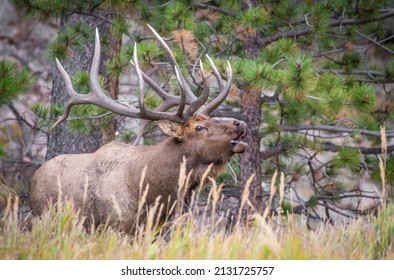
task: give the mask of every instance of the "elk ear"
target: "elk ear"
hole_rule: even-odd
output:
[[[170,121],[164,120],[160,120],[162,121],[157,122],[158,127],[160,128],[163,133],[169,136],[174,137],[178,140],[181,140],[183,137],[182,129],[182,125]]]

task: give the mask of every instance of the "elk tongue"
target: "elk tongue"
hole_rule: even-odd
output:
[[[232,148],[232,152],[235,153],[243,153],[246,149],[248,145],[248,143],[238,140],[232,140],[231,142]]]

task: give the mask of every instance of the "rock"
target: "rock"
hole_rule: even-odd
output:
[[[12,27],[11,25],[16,22],[17,22],[18,18],[18,14],[14,6],[7,0],[4,0],[0,1],[0,37],[8,37],[9,35],[12,31]]]

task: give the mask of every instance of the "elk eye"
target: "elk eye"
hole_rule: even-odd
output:
[[[203,131],[201,130],[206,129],[202,126],[199,125],[195,127],[195,130],[198,131]]]

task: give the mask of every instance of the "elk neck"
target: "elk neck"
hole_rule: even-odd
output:
[[[218,157],[213,160],[208,160],[202,156],[193,144],[193,142],[185,141],[179,141],[172,137],[170,137],[158,145],[160,149],[169,152],[167,155],[169,157],[169,161],[176,165],[180,168],[182,162],[185,157],[186,161],[186,172],[188,173],[192,170],[192,184],[198,184],[208,167],[213,164],[210,174],[207,176],[215,177],[220,174],[224,171],[227,163],[228,158]]]

